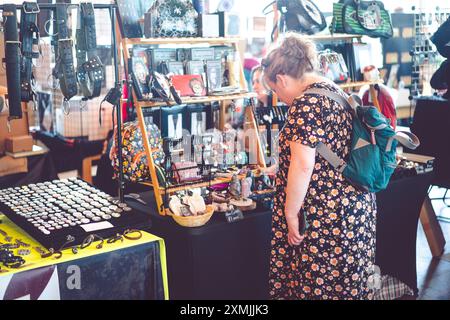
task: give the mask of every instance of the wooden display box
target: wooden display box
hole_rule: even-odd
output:
[[[22,136],[16,136],[10,137],[5,140],[5,150],[10,153],[17,153],[21,152],[32,151],[33,147],[33,140],[31,136],[29,135],[24,135]]]
[[[22,119],[11,120],[10,125],[11,131],[8,130],[8,112],[4,111],[0,113],[0,155],[3,155],[5,152],[5,140],[11,137],[22,136],[27,136],[29,133],[28,120],[28,116],[26,110],[24,110],[23,117]]]

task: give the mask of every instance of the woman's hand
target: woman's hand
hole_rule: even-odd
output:
[[[261,173],[265,175],[273,176],[276,175],[278,167],[278,165],[276,164],[274,164],[268,167],[263,167],[259,166],[258,168]]]
[[[286,219],[288,227],[288,244],[297,246],[301,244],[304,239],[305,235],[300,235],[299,228],[299,220],[297,216],[292,216],[294,217],[286,217]]]

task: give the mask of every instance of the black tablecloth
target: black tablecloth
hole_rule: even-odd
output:
[[[436,97],[423,97],[417,100],[411,131],[419,137],[421,143],[417,149],[409,152],[436,157],[434,165],[435,178],[432,184],[450,188],[450,103],[448,100]]]
[[[104,140],[92,141],[88,141],[84,139],[67,139],[59,135],[52,134],[47,132],[42,132],[38,131],[33,133],[33,138],[43,142],[49,149],[54,161],[57,172],[63,172],[73,170],[81,171],[82,167],[82,160],[87,157],[101,154],[104,146]]]
[[[210,222],[200,228],[185,228],[178,225],[170,218],[157,215],[152,191],[141,195],[149,205],[144,207],[134,201],[129,204],[137,209],[151,212],[153,225],[150,232],[165,239],[167,251],[169,290],[173,299],[268,299],[268,294],[271,223],[271,211],[260,209],[245,214],[244,220],[232,223],[227,223],[222,213],[215,213]],[[416,236],[420,210],[434,174],[430,173],[391,181],[387,189],[377,194],[377,204],[378,208],[377,225],[376,263],[380,268],[383,275],[390,275],[395,277],[417,291],[416,266]]]
[[[421,208],[434,175],[433,172],[416,176],[391,181],[387,189],[377,194],[377,226],[376,249],[376,263],[380,268],[382,275],[391,275],[406,284],[417,293],[416,254],[416,243],[418,224]]]
[[[245,213],[244,219],[237,222],[228,223],[223,214],[216,213],[205,226],[194,228],[187,228],[179,226],[171,217],[164,217],[157,214],[152,191],[141,194],[143,199],[151,203],[150,207],[140,205],[133,201],[129,205],[151,212],[153,225],[150,232],[164,239],[166,244],[168,269],[169,289],[171,299],[268,299],[268,286],[271,216],[271,211],[261,209]]]
[[[28,157],[28,172],[9,175],[0,177],[0,189],[25,185],[33,183],[37,183],[41,182],[50,181],[58,178],[55,166],[50,153]]]

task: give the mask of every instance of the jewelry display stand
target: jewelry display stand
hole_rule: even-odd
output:
[[[237,54],[239,51],[239,44],[240,38],[137,38],[128,38],[124,37],[119,25],[116,23],[117,33],[117,42],[122,44],[121,51],[125,61],[129,61],[130,57],[129,49],[135,46],[148,46],[157,47],[161,45],[176,45],[203,46],[207,45],[212,46],[232,46]],[[207,187],[219,183],[229,182],[230,178],[211,178],[206,181],[171,185],[170,187],[162,186],[159,184],[154,161],[153,160],[151,147],[148,139],[144,139],[144,145],[150,171],[151,181],[140,183],[153,187],[155,197],[158,211],[160,215],[166,215],[167,205],[163,199],[163,195],[167,199],[169,194],[193,188]],[[256,95],[252,93],[236,93],[238,94],[196,97],[186,97],[182,98],[182,104],[198,104],[220,102],[220,111],[219,128],[223,129],[225,125],[225,119],[227,103],[235,100],[255,97]],[[133,87],[132,96],[136,109],[139,124],[143,137],[147,137],[147,133],[143,111],[146,108],[152,108],[166,106],[166,102],[142,101],[138,101],[136,92]],[[246,122],[251,124],[251,128],[257,132],[257,128],[254,114],[252,108],[246,108],[245,114]],[[259,137],[256,142],[257,146],[257,162],[260,166],[265,167],[265,161]],[[240,62],[240,71],[238,76],[241,89],[246,88],[245,78],[242,63]],[[130,73],[125,62],[126,75],[129,79]]]

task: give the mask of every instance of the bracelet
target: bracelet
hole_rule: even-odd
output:
[[[108,244],[111,244],[116,242],[120,240],[123,242],[123,238],[120,234],[116,234],[115,236],[110,237],[107,241]]]
[[[34,250],[38,252],[41,256],[41,258],[47,258],[52,256],[54,252],[54,249],[50,248],[48,252],[47,252],[43,249],[39,247],[34,247]]]
[[[3,231],[5,230],[0,229],[0,233],[4,238],[6,242],[10,242],[12,241],[12,237],[10,236],[8,236],[7,232]]]
[[[101,240],[100,241],[100,243],[96,245],[96,249],[102,249],[103,245],[104,239],[96,234],[91,234],[85,238],[80,246],[80,249],[84,249],[88,247],[97,239]]]
[[[32,252],[28,249],[20,249],[17,251],[18,255],[23,256],[29,255]]]
[[[125,238],[129,240],[138,240],[142,238],[142,232],[140,230],[134,229],[128,229],[124,231],[123,236]],[[128,235],[133,233],[138,233],[138,235],[134,236],[132,236]]]
[[[30,244],[26,243],[19,239],[16,239],[16,244],[22,247],[26,248],[30,247]]]
[[[90,246],[94,240],[94,235],[90,235],[85,238],[80,246],[80,249],[84,249]]]

